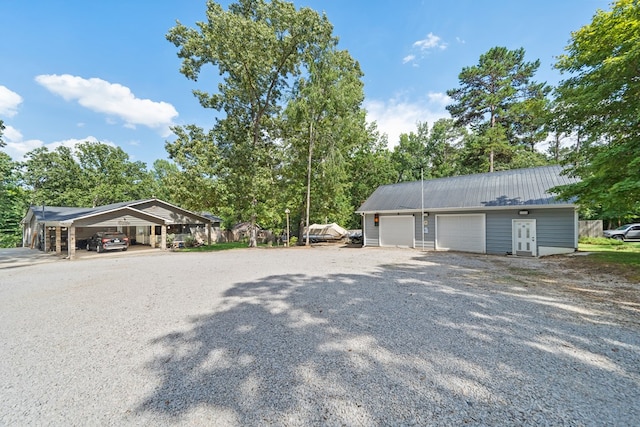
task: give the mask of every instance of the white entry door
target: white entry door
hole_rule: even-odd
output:
[[[513,227],[513,249],[512,251],[514,255],[523,256],[537,256],[536,231],[536,219],[518,219],[513,221],[512,225]]]

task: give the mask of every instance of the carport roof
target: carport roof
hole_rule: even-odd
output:
[[[163,205],[167,207],[187,213],[194,217],[200,218],[206,223],[211,222],[211,219],[206,217],[186,210],[157,199],[144,199],[134,201],[122,202],[91,208],[68,207],[48,206],[30,206],[30,213],[35,216],[38,222],[55,223],[62,223],[115,211],[121,210],[134,211],[138,212],[143,215],[157,218],[159,223],[166,221],[166,219],[148,212],[136,209],[136,206],[151,203],[155,203]]]
[[[553,187],[577,182],[579,180],[561,174],[562,167],[554,165],[534,168],[512,170],[428,180],[386,185],[378,187],[356,212],[360,213],[409,211],[416,210],[436,210],[477,209],[532,206],[541,207],[573,206],[572,201],[563,201],[556,198],[549,190]],[[421,191],[422,185],[424,189],[424,204],[422,204]]]

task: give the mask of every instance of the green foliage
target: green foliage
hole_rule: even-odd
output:
[[[19,164],[12,161],[10,157],[3,152],[0,152],[0,247],[14,247],[21,242],[22,238],[20,222],[26,211],[28,206],[27,201],[27,195],[21,184],[19,176]]]
[[[183,248],[178,249],[177,251],[182,252],[207,252],[228,250],[239,249],[247,249],[247,242],[228,242],[226,243],[217,243],[209,245],[194,246],[190,246]],[[264,246],[263,244],[258,246]]]
[[[558,189],[563,198],[577,197],[580,203],[600,210],[605,218],[630,218],[638,215],[640,208],[640,119],[638,99],[640,92],[640,81],[638,77],[638,62],[640,58],[640,9],[636,0],[619,0],[613,4],[610,11],[598,10],[590,24],[573,33],[570,43],[556,64],[556,68],[570,76],[557,87],[557,112],[567,127],[575,132],[580,142],[573,156],[565,160],[570,174],[582,178],[580,183]]]
[[[146,170],[146,165],[141,162],[130,162],[127,154],[121,149],[106,144],[86,142],[76,146],[74,151],[67,147],[61,146],[50,152],[46,147],[41,147],[30,152],[25,155],[26,160],[23,165],[23,172],[24,183],[31,189],[30,200],[31,204],[45,204],[53,206],[98,206],[118,202],[141,199],[151,196],[152,177]]]
[[[293,4],[279,0],[239,0],[226,11],[214,1],[207,1],[207,23],[198,23],[198,29],[188,28],[178,22],[167,34],[167,39],[179,48],[178,56],[183,59],[181,71],[188,79],[197,80],[203,66],[207,64],[216,67],[223,80],[218,86],[218,92],[211,94],[199,90],[193,91],[203,107],[224,111],[226,116],[217,120],[214,130],[218,148],[223,161],[219,177],[230,192],[226,204],[238,218],[264,219],[268,223],[279,221],[281,206],[272,195],[278,178],[282,152],[278,142],[280,129],[278,125],[289,82],[301,74],[303,64],[317,49],[333,43],[332,27],[325,17],[308,8],[296,10]],[[250,243],[255,245],[255,232]]]
[[[1,119],[0,121],[0,148],[4,147],[6,144],[2,138],[5,127],[4,123]]]
[[[165,161],[158,161],[154,164],[155,174],[160,183],[159,190],[165,195],[169,201],[179,201],[181,206],[189,210],[219,212],[222,207],[226,205],[227,196],[224,182],[220,179],[220,175],[223,170],[222,161],[218,148],[214,141],[214,136],[212,131],[205,133],[204,130],[194,125],[182,126],[172,128],[177,137],[175,141],[166,143],[165,147],[173,163]]]
[[[494,47],[480,57],[478,65],[464,68],[459,75],[460,87],[446,92],[455,102],[446,108],[456,120],[456,124],[462,126],[470,125],[477,134],[471,141],[473,145],[466,148],[466,170],[472,170],[484,164],[483,160],[472,158],[477,157],[488,156],[488,168],[477,172],[493,171],[496,163],[501,163],[494,156],[510,158],[512,147],[522,144],[533,150],[534,145],[546,138],[547,106],[546,96],[551,89],[543,83],[535,83],[532,79],[540,64],[539,60],[532,62],[524,62],[525,52],[522,48],[512,51],[504,47]],[[506,168],[514,168],[507,163]]]
[[[294,172],[290,175],[295,176],[297,171],[306,170],[305,223],[320,222],[337,222],[343,224],[349,219],[354,209],[349,196],[350,181],[349,172],[350,161],[349,154],[366,139],[366,129],[364,113],[361,107],[364,96],[361,69],[346,51],[336,51],[331,43],[324,48],[317,49],[305,59],[306,76],[297,79],[293,96],[287,105],[284,117],[285,130],[284,134],[291,163],[284,166]]]
[[[391,159],[397,172],[397,177],[396,182],[404,182],[420,180],[425,168],[428,166],[426,147],[428,136],[428,123],[418,123],[417,128],[417,133],[401,134],[399,144],[394,147],[391,155]]]
[[[395,182],[396,174],[387,145],[386,135],[380,135],[374,123],[369,125],[366,130],[366,139],[360,144],[355,147],[350,157],[349,173],[350,185],[350,200],[355,209],[359,208],[378,186]],[[361,227],[361,216],[353,213],[347,222],[341,225],[348,229]]]
[[[585,244],[603,246],[624,246],[625,244],[622,240],[608,238],[602,237],[579,237],[579,244]]]

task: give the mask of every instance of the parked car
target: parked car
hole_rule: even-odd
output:
[[[361,230],[354,230],[349,233],[349,242],[352,244],[363,244],[363,234]]]
[[[623,225],[615,229],[611,230],[605,230],[603,233],[604,237],[617,239],[624,241],[640,241],[640,223],[636,223],[630,224]]]
[[[123,232],[96,232],[89,240],[88,238],[86,247],[87,251],[95,250],[99,253],[110,250],[119,250],[126,251],[129,246],[129,238]]]

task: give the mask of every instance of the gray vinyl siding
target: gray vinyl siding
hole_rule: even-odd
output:
[[[532,209],[525,207],[518,207],[518,209],[499,210],[447,211],[438,211],[437,215],[456,214],[485,214],[486,222],[486,253],[491,254],[504,254],[512,252],[512,219],[536,219],[537,246],[567,248],[575,248],[575,210],[571,208],[542,208]],[[365,224],[365,246],[379,246],[379,227],[374,226],[374,214],[366,214],[364,218]],[[430,212],[429,216],[425,218],[428,222],[427,231],[424,236],[424,248],[430,250],[435,249],[435,212]],[[415,247],[420,250],[423,246],[422,233],[422,219],[419,212],[413,214],[415,218]],[[527,210],[529,215],[519,215],[519,210]]]
[[[486,212],[486,233],[487,253],[496,254],[503,254],[512,252],[512,219],[536,219],[537,246],[547,247],[574,248],[575,244],[575,212],[573,208],[551,209],[525,209],[529,211],[529,215],[518,215],[519,210],[492,211]]]
[[[487,212],[486,217],[486,249],[488,254],[504,254],[512,252],[512,219],[525,218],[518,215],[518,210],[509,210],[505,211],[501,211]],[[531,215],[525,216],[528,220]]]
[[[364,246],[379,246],[379,227],[376,227],[374,223],[374,214],[366,214],[364,217]]]
[[[547,210],[532,211],[536,216],[532,217],[537,219],[537,232],[538,246],[555,247],[574,248],[576,239],[576,230],[575,209],[549,209]]]

